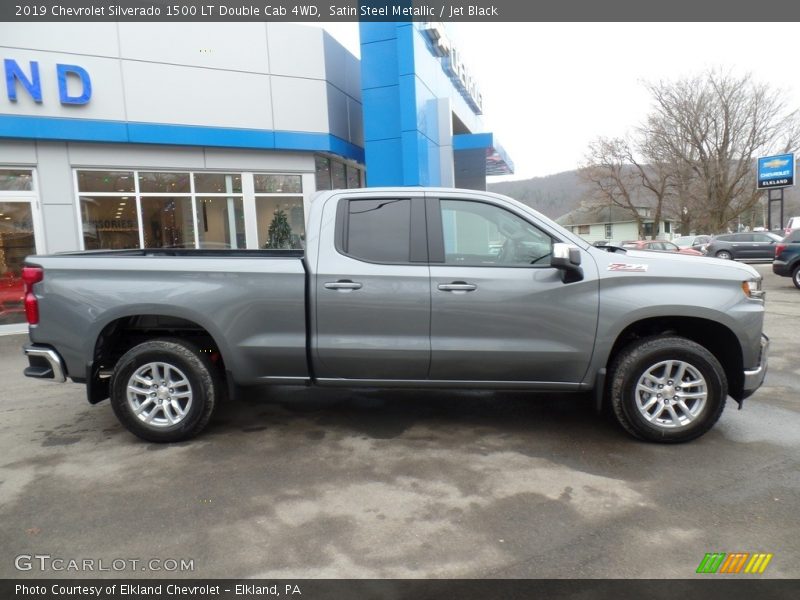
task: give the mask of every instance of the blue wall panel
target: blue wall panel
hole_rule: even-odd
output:
[[[450,123],[440,124],[439,118],[450,118],[450,113],[440,110],[438,99],[449,98],[452,110],[471,131],[483,129],[481,119],[469,106],[442,67],[442,59],[434,55],[419,23],[384,23],[360,22],[361,45],[362,93],[368,186],[409,186],[442,185],[442,160],[449,160],[452,169],[453,155],[442,154],[441,147],[451,148],[453,139],[439,139],[451,130]]]
[[[61,118],[0,115],[0,138],[22,138],[44,140],[183,145],[279,150],[318,151],[330,152],[364,164],[364,149],[331,134],[214,127]]]

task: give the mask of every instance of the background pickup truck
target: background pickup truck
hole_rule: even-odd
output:
[[[28,257],[24,271],[25,307],[30,327],[27,376],[86,383],[89,403],[109,398],[116,415],[131,432],[146,440],[168,442],[193,437],[206,426],[219,402],[241,386],[256,384],[393,387],[513,388],[534,390],[593,391],[596,405],[608,404],[621,425],[634,436],[652,441],[677,442],[696,438],[714,426],[729,395],[740,403],[761,385],[766,369],[768,341],[762,333],[764,307],[759,274],[749,266],[711,258],[594,247],[528,207],[496,194],[448,189],[400,188],[323,192],[310,203],[305,251],[227,251],[158,249],[88,252]]]

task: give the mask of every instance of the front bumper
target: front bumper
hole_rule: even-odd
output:
[[[753,369],[744,370],[743,399],[752,395],[762,384],[766,375],[768,362],[769,339],[766,335],[762,334],[761,341],[761,345],[759,357],[759,363],[757,367]]]
[[[29,361],[29,366],[24,369],[24,375],[28,377],[43,379],[52,379],[57,382],[66,382],[66,371],[63,360],[55,350],[46,346],[34,345],[24,347],[24,352]]]

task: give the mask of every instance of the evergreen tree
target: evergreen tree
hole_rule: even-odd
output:
[[[292,231],[285,212],[281,209],[277,209],[268,230],[268,240],[265,247],[275,249],[285,249],[291,247],[291,237]]]

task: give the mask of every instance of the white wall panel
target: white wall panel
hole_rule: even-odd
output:
[[[37,161],[35,145],[34,141],[12,140],[1,139],[0,142],[0,164],[9,165],[35,165]]]
[[[269,87],[269,76],[265,75],[130,61],[125,60],[123,64],[123,69],[129,121],[182,124],[260,129],[272,129]]]
[[[205,168],[215,170],[237,170],[292,172],[303,172],[314,171],[315,167],[313,154],[305,153],[291,153],[268,151],[253,151],[218,148],[206,148],[205,153]]]
[[[315,27],[307,27],[286,23],[271,23],[267,25],[271,73],[275,75],[321,79],[325,79],[325,65],[323,35],[323,30]]]
[[[187,22],[175,23],[152,22],[148,23],[119,23],[121,58],[163,63],[193,66],[227,70],[235,70],[268,73],[266,28],[264,23],[195,23]]]
[[[136,144],[97,144],[72,142],[68,144],[69,160],[72,167],[160,168],[167,169],[202,169],[204,165],[203,148]]]
[[[0,47],[30,49],[76,54],[82,54],[106,57],[118,57],[117,24],[110,22],[86,22],[76,23],[60,22],[14,23],[4,22],[0,24]],[[1,53],[3,58],[12,58],[4,48]]]
[[[328,132],[328,110],[326,96],[326,82],[321,80],[305,79],[272,76],[273,105],[274,123],[276,130],[311,132]]]

